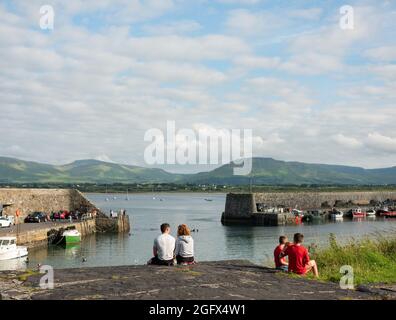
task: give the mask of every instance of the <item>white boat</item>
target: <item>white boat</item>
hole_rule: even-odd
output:
[[[12,225],[12,221],[9,219],[3,216],[0,216],[0,226],[1,228],[10,227]]]
[[[366,214],[366,215],[371,217],[376,216],[376,211],[373,209],[371,209],[367,211]]]
[[[28,251],[27,247],[21,246],[17,246],[16,243],[16,237],[0,237],[0,261],[3,260],[7,260],[11,259],[20,258],[28,255]]]
[[[291,212],[295,215],[293,216],[300,217],[304,217],[304,212],[301,210],[297,209],[293,209]]]
[[[344,213],[342,211],[338,210],[333,210],[330,214],[331,219],[342,219],[344,215]]]

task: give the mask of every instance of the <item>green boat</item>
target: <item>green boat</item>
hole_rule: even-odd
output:
[[[62,235],[62,243],[67,245],[70,244],[80,243],[81,241],[81,235],[79,231],[75,229],[67,229],[69,230],[65,230]]]

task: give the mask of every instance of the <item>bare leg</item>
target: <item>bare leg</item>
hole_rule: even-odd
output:
[[[308,272],[312,270],[313,272],[315,277],[319,277],[318,268],[315,260],[310,260],[307,265],[307,272]]]

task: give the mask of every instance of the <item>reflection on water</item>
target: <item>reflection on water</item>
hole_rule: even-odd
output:
[[[113,200],[113,195],[107,195],[110,201],[106,201],[106,196],[101,194],[89,194],[88,197],[99,207],[106,212],[112,210],[126,209],[131,221],[131,234],[97,234],[84,238],[81,245],[63,248],[56,246],[29,251],[29,267],[35,267],[38,263],[51,265],[56,268],[92,266],[103,266],[137,264],[145,264],[152,254],[153,239],[159,234],[159,227],[161,223],[166,222],[170,223],[174,235],[178,224],[187,223],[191,228],[200,230],[192,234],[195,240],[196,257],[198,261],[234,259],[245,259],[258,263],[272,264],[273,250],[277,243],[279,236],[284,234],[291,238],[295,232],[304,232],[306,244],[315,243],[327,246],[329,234],[333,232],[340,241],[344,241],[366,235],[373,235],[378,234],[385,235],[396,231],[396,220],[385,220],[381,218],[357,220],[345,219],[312,224],[272,227],[247,226],[223,226],[220,221],[221,213],[224,209],[226,195],[220,194],[177,193],[179,194],[161,194],[161,202],[157,196],[155,200],[152,194],[129,194],[129,201],[125,201],[125,195],[115,195],[117,199]],[[205,201],[206,197],[214,201]]]

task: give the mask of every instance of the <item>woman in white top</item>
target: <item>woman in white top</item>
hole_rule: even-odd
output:
[[[187,225],[183,224],[178,226],[177,239],[176,238],[175,253],[176,259],[178,264],[194,264],[194,241],[190,234],[190,230]]]

